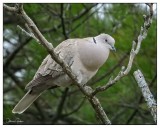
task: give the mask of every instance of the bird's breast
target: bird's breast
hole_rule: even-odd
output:
[[[82,64],[89,70],[90,70],[94,71],[98,69],[104,64],[108,57],[109,53],[109,49],[103,46],[104,45],[100,45],[90,42],[92,43],[81,43],[79,47],[79,54]]]

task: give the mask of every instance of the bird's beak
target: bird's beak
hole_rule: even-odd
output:
[[[116,49],[113,45],[112,47],[112,51],[116,52]]]

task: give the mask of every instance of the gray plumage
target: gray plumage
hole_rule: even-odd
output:
[[[115,50],[114,45],[115,41],[114,40],[110,35],[106,34],[101,34],[95,37],[91,37],[80,39],[79,38],[75,39],[70,39],[66,40],[61,43],[55,48],[55,52],[59,54],[60,58],[71,68],[72,72],[76,75],[78,79],[78,83],[82,84],[82,85],[87,83],[97,72],[100,67],[104,64],[107,59],[109,55],[110,50]],[[68,75],[64,73],[60,65],[55,62],[51,57],[49,54],[43,61],[36,73],[32,81],[31,81],[27,84],[26,88],[28,91],[25,96],[21,99],[12,111],[13,113],[17,113],[21,114],[46,90],[51,87],[56,87],[58,86],[63,87],[68,86],[72,84],[72,80],[68,77]]]

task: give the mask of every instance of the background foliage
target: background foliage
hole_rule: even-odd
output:
[[[11,111],[16,104],[25,93],[25,85],[31,80],[42,61],[48,53],[44,49],[44,48],[33,39],[28,37],[17,28],[17,24],[25,28],[23,21],[20,17],[5,10],[3,20],[4,25],[3,30],[3,36],[4,40],[3,45],[4,71],[3,75],[4,79],[3,111],[4,124],[10,124],[7,120],[19,120],[23,121],[22,124],[98,124],[100,123],[90,104],[80,92],[77,87],[73,86],[68,89],[64,88],[60,88],[55,90],[52,89],[47,91],[26,111],[22,115],[12,114]],[[129,57],[129,52],[131,48],[133,40],[137,38],[143,21],[143,14],[147,14],[148,7],[144,4],[87,4],[79,3],[81,4],[24,4],[24,8],[27,13],[33,20],[44,35],[55,47],[64,40],[68,38],[81,38],[91,36],[95,36],[101,33],[107,33],[115,38],[117,51],[116,53],[111,53],[109,59],[103,66],[92,80],[90,80],[88,84],[94,88],[97,86],[103,85],[108,81],[111,76],[116,76],[122,65],[127,65]],[[97,95],[108,116],[111,120],[112,124],[154,124],[153,119],[148,109],[140,91],[133,77],[133,72],[138,69],[142,71],[156,100],[157,98],[157,38],[157,24],[156,9],[154,14],[153,22],[147,36],[147,38],[143,41],[141,50],[134,61],[132,69],[128,76],[125,77],[118,82],[112,87],[105,91],[100,93]]]

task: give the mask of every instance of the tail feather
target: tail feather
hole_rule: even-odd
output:
[[[20,114],[24,112],[37,98],[42,94],[40,93],[34,94],[30,94],[30,91],[28,91],[24,96],[18,103],[14,108],[12,111],[12,113],[16,113]]]

